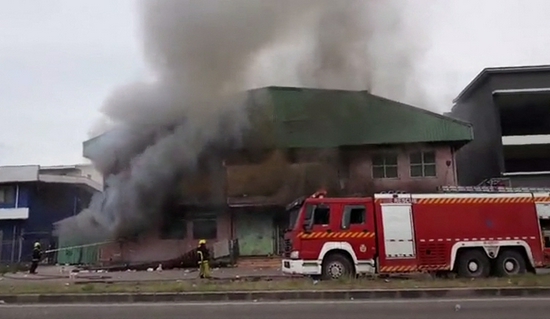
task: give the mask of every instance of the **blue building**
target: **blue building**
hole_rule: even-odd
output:
[[[96,181],[79,166],[48,167],[32,166],[6,166],[0,168],[0,264],[23,262],[30,260],[33,243],[37,241],[41,242],[43,248],[47,248],[51,244],[56,245],[53,223],[76,214],[87,206],[93,193],[102,190],[102,184]]]

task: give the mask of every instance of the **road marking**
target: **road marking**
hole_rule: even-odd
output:
[[[479,298],[475,299],[471,298],[437,299],[406,299],[364,300],[340,300],[282,301],[246,301],[224,302],[165,302],[159,303],[155,302],[147,303],[88,303],[54,304],[30,304],[26,305],[22,304],[1,304],[0,308],[42,308],[65,307],[203,307],[242,306],[288,305],[315,305],[338,304],[394,304],[398,303],[403,304],[444,303],[454,303],[459,302],[463,303],[467,302],[472,303],[499,303],[504,301],[509,302],[542,301],[550,301],[550,297],[502,297],[498,298]]]

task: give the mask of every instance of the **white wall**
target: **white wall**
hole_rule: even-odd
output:
[[[40,167],[40,174],[53,175],[75,176],[80,177],[80,176],[88,178],[99,184],[103,187],[103,178],[101,173],[96,170],[92,164],[76,164],[78,165],[56,166],[44,166]]]
[[[93,165],[91,164],[82,164],[78,166],[81,171],[82,175],[89,178],[96,182],[101,183],[99,184],[103,185],[103,177],[101,173],[95,169]]]

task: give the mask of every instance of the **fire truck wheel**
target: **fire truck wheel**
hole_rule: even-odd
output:
[[[526,272],[526,263],[524,258],[521,254],[516,251],[510,250],[505,250],[500,253],[495,262],[495,272],[497,276],[506,276],[513,275],[522,274]]]
[[[490,262],[488,258],[484,252],[477,250],[466,250],[460,254],[458,259],[457,270],[459,276],[465,278],[479,278],[488,277],[490,273]]]
[[[322,279],[339,279],[351,276],[352,274],[352,266],[347,258],[339,254],[335,254],[327,257],[323,263],[322,274]]]

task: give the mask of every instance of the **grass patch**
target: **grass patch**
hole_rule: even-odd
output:
[[[519,287],[550,286],[550,275],[527,275],[509,278],[494,278],[475,280],[453,279],[363,279],[344,281],[337,281],[315,282],[309,279],[294,279],[275,281],[238,282],[216,281],[179,281],[114,283],[110,284],[100,283],[86,283],[76,284],[70,281],[19,283],[12,285],[7,281],[0,282],[0,294],[33,294],[56,293],[133,293],[156,292],[199,292],[281,290],[339,290],[362,289],[404,289],[427,288],[456,288],[479,287]]]

